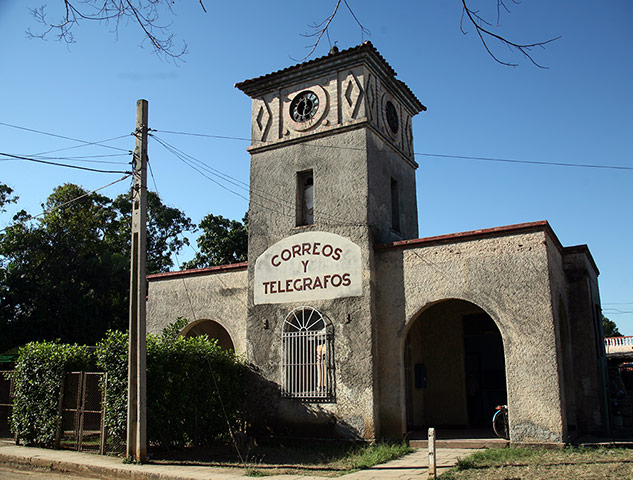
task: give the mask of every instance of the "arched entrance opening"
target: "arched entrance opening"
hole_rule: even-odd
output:
[[[218,322],[211,320],[199,320],[189,324],[181,333],[186,337],[194,337],[203,335],[207,335],[209,338],[217,340],[220,347],[224,350],[234,350],[234,344],[228,331]]]
[[[491,422],[496,406],[507,403],[507,393],[503,344],[500,332],[494,321],[483,309],[467,301],[451,299],[439,302],[424,310],[410,327],[406,339],[404,354],[406,389],[406,409],[407,431],[416,430],[428,427],[449,427],[472,430],[477,429],[482,434],[492,433]]]

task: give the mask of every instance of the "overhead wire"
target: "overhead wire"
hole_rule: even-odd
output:
[[[254,189],[244,182],[238,180],[212,167],[198,159],[179,150],[158,137],[154,133],[151,137],[191,168],[196,171],[204,177],[226,190],[253,204],[282,215],[292,217],[296,217],[296,206],[267,192],[261,192]],[[357,227],[364,225],[357,222],[350,222],[346,220],[324,212],[320,212],[319,216],[323,219],[323,223],[328,225],[349,226]],[[251,196],[248,197],[224,185],[219,181],[206,175],[201,169],[206,171],[212,175],[216,175],[228,182],[246,191]],[[271,205],[264,203],[268,201]],[[195,166],[191,164],[195,162]]]
[[[42,152],[34,155],[43,155],[53,153],[85,147],[94,145],[97,146],[107,146],[104,144],[114,141],[130,137],[130,133],[125,135],[123,135],[106,139],[99,141],[83,143],[83,144],[66,147],[51,150]],[[134,152],[128,149],[117,148],[117,150],[126,152],[126,154],[130,155]]]
[[[72,162],[79,162],[93,164],[125,165],[129,165],[130,161],[119,161],[97,160],[93,159],[100,158],[127,157],[131,155],[131,153],[116,153],[118,154],[97,155],[75,156],[56,156],[50,157],[41,155],[24,155],[32,158],[36,158],[42,160],[60,160]]]
[[[276,198],[267,192],[263,194],[258,192],[253,191],[247,183],[242,181],[223,172],[192,156],[187,154],[181,150],[154,135],[150,135],[154,138],[166,148],[188,165],[199,173],[201,172],[188,163],[187,160],[191,160],[193,162],[200,168],[206,171],[212,175],[216,175],[240,189],[244,190],[247,194],[256,195],[284,209],[285,206],[280,199]],[[235,194],[248,201],[254,200],[246,197],[229,189],[230,192]],[[212,181],[215,181],[203,174],[201,174]],[[283,215],[288,215],[284,211]],[[186,161],[183,157],[186,157]]]
[[[125,174],[130,173],[129,171],[113,170],[105,170],[66,164],[23,156],[19,155],[15,155],[2,152],[0,152],[0,155],[14,159],[22,160],[27,161],[44,164],[62,167],[75,169],[94,172],[100,173],[115,174]]]
[[[618,165],[587,164],[570,162],[563,162],[528,160],[513,159],[497,157],[487,157],[466,155],[439,154],[424,152],[414,152],[415,156],[446,158],[508,163],[549,166],[571,167],[578,168],[605,169],[625,170],[632,171],[633,167]],[[245,141],[251,141],[247,138],[206,134],[165,130],[153,130],[157,132],[163,133],[201,137]],[[304,145],[316,148],[325,148],[349,150],[365,150],[361,147],[354,147],[337,145],[309,144]]]
[[[550,166],[573,167],[583,168],[602,169],[629,170],[633,170],[633,167],[610,165],[588,164],[575,163],[555,162],[510,159],[504,158],[481,157],[473,156],[454,155],[442,154],[420,153],[414,153],[415,156],[436,157],[443,158],[462,159],[479,161],[500,162],[505,163],[524,164]]]
[[[13,128],[31,132],[62,139],[78,142],[84,145],[98,145],[102,147],[122,151],[127,152],[128,150],[108,145],[104,145],[105,141],[99,142],[91,142],[80,139],[52,133],[39,130],[16,125],[3,122],[0,122],[0,125]],[[128,135],[116,138],[123,138]]]

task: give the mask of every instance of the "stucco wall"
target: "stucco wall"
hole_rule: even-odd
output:
[[[412,163],[407,161],[392,147],[384,142],[380,136],[373,130],[367,129],[367,147],[372,154],[368,156],[369,168],[368,166],[369,197],[368,201],[369,223],[375,228],[374,240],[377,244],[391,242],[418,237],[418,218],[416,194],[415,169]],[[396,180],[398,184],[400,228],[398,232],[391,229],[392,213],[391,204],[391,178]]]
[[[247,355],[249,361],[258,366],[262,381],[269,385],[260,385],[252,390],[258,401],[267,405],[259,421],[277,424],[300,424],[306,429],[322,430],[329,426],[343,434],[374,439],[374,408],[371,293],[370,281],[372,269],[373,252],[370,248],[370,231],[367,225],[367,209],[358,207],[368,204],[367,164],[364,129],[357,129],[333,136],[318,138],[299,144],[253,154],[251,164],[251,201],[249,218],[249,283],[254,281],[255,260],[269,247],[283,238],[307,231],[327,231],[349,238],[361,248],[362,296],[328,300],[314,300],[292,303],[254,305],[252,290],[248,298],[250,307],[248,316]],[[280,380],[281,334],[285,317],[295,308],[304,305],[316,308],[330,319],[333,325],[335,344],[334,354],[336,387],[336,402],[320,403],[281,398],[276,385]],[[314,225],[296,227],[296,174],[312,168],[314,177]],[[279,203],[273,204],[255,194],[263,191]],[[336,145],[353,147],[343,153]]]
[[[590,261],[586,249],[573,247],[565,250],[563,261],[567,284],[566,292],[569,303],[569,320],[571,336],[573,365],[575,377],[574,382],[578,429],[585,431],[599,431],[606,428],[604,387],[607,376],[606,365],[599,312],[600,305],[596,270]]]
[[[226,329],[231,337],[237,353],[242,354],[246,352],[246,324],[247,274],[246,267],[237,270],[220,271],[210,271],[186,274],[181,273],[150,276],[148,283],[147,326],[148,333],[160,333],[165,327],[174,322],[181,316],[192,322],[205,319],[216,321]]]
[[[564,437],[563,418],[554,323],[549,285],[548,259],[545,230],[460,241],[448,241],[417,247],[378,249],[377,254],[377,277],[382,280],[377,287],[380,367],[379,371],[381,435],[399,436],[403,433],[405,405],[402,362],[404,341],[409,328],[424,309],[436,302],[447,299],[462,299],[479,306],[496,322],[503,339],[510,418],[511,439],[516,442],[562,442]],[[393,381],[400,377],[400,388],[394,388]]]

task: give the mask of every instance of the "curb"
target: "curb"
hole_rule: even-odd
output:
[[[37,455],[28,455],[22,456],[0,452],[0,464],[16,468],[40,471],[46,471],[64,474],[75,474],[110,479],[153,480],[191,480],[205,477],[226,478],[224,479],[243,477],[242,472],[233,475],[224,473],[205,471],[207,472],[194,472],[179,474],[175,472],[148,471],[147,469],[161,469],[166,467],[159,465],[146,464],[142,465],[126,465],[117,460],[113,461],[111,465],[100,465],[96,463],[80,463],[71,461],[42,458]],[[183,467],[189,469],[193,467]]]

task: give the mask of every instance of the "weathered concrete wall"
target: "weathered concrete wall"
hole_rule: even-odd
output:
[[[246,353],[247,279],[246,265],[238,269],[203,269],[196,271],[154,275],[150,276],[148,280],[147,333],[160,333],[165,327],[174,322],[181,316],[192,322],[205,319],[216,321],[226,329],[231,337],[237,354]]]
[[[574,388],[574,373],[571,352],[572,347],[567,312],[567,303],[566,281],[563,266],[563,255],[561,246],[555,238],[549,237],[546,242],[549,270],[549,287],[551,295],[552,310],[554,318],[554,324],[557,354],[557,360],[560,382],[559,386],[561,394],[563,409],[563,416],[564,438],[568,438],[570,434],[574,436],[577,430],[576,410]]]
[[[374,231],[374,240],[376,244],[386,243],[418,237],[418,217],[416,193],[415,167],[412,163],[407,161],[378,135],[374,130],[367,129],[367,147],[372,154],[368,156],[368,176],[369,188],[368,209],[369,215],[368,220]],[[391,178],[398,182],[400,228],[397,232],[391,228]]]
[[[562,442],[564,438],[563,417],[554,323],[549,286],[548,256],[546,251],[547,231],[508,233],[462,241],[458,239],[398,248],[386,248],[377,250],[377,277],[382,280],[377,287],[379,355],[381,359],[379,374],[380,392],[380,435],[398,437],[404,433],[406,404],[404,395],[403,350],[407,332],[423,310],[437,302],[447,299],[461,299],[477,305],[492,317],[499,329],[503,340],[510,419],[511,440],[517,442]],[[394,388],[393,381],[400,378],[399,388]]]
[[[601,321],[599,316],[600,306],[597,277],[598,272],[592,262],[586,247],[572,247],[564,249],[563,262],[566,280],[572,350],[571,355],[573,359],[575,399],[578,429],[582,431],[598,432],[606,430],[606,409],[604,393],[604,387],[607,376]]]
[[[279,357],[283,321],[287,314],[302,303],[257,304],[250,291],[247,336],[248,358],[259,367],[261,379],[271,387],[258,390],[270,392],[263,401],[270,407],[270,414],[287,423],[301,419],[303,423],[328,424],[343,434],[371,439],[376,435],[377,401],[376,374],[377,370],[375,309],[374,243],[417,237],[417,215],[411,118],[425,108],[407,87],[395,78],[395,73],[369,42],[359,46],[300,65],[240,83],[236,86],[253,98],[250,190],[249,229],[249,285],[253,286],[255,262],[266,249],[281,240],[301,232],[330,232],[347,238],[361,248],[362,295],[332,300],[317,300],[309,296],[303,304],[318,309],[332,320],[335,338],[336,401],[331,403],[302,402],[280,398],[274,387],[281,377]],[[314,183],[314,225],[297,227],[300,195],[297,178],[311,170]],[[392,232],[390,191],[393,178],[398,182],[401,231]],[[303,106],[309,110],[297,116],[292,103],[300,99]]]
[[[327,231],[349,238],[361,248],[362,296],[327,300],[316,300],[300,303],[254,305],[252,290],[248,296],[249,307],[247,337],[247,358],[258,367],[263,381],[269,383],[269,388],[252,392],[258,397],[258,402],[265,403],[270,423],[281,424],[303,423],[303,428],[325,429],[326,425],[343,433],[374,439],[374,407],[371,294],[372,251],[370,247],[370,234],[367,225],[367,210],[358,206],[368,204],[367,166],[364,129],[358,129],[339,134],[335,137],[318,138],[299,144],[253,154],[251,166],[251,204],[249,214],[249,285],[254,281],[255,260],[269,247],[284,238],[306,231]],[[336,401],[331,403],[304,402],[293,399],[283,399],[274,386],[280,382],[281,335],[285,318],[296,306],[307,305],[317,309],[328,317],[333,324],[335,349],[334,353],[336,388]],[[295,211],[297,173],[312,168],[314,177],[314,225],[297,227]],[[279,202],[274,209],[252,193],[264,191]],[[331,148],[333,144],[355,147],[341,155],[341,149]],[[287,206],[287,214],[282,214],[279,205]]]

